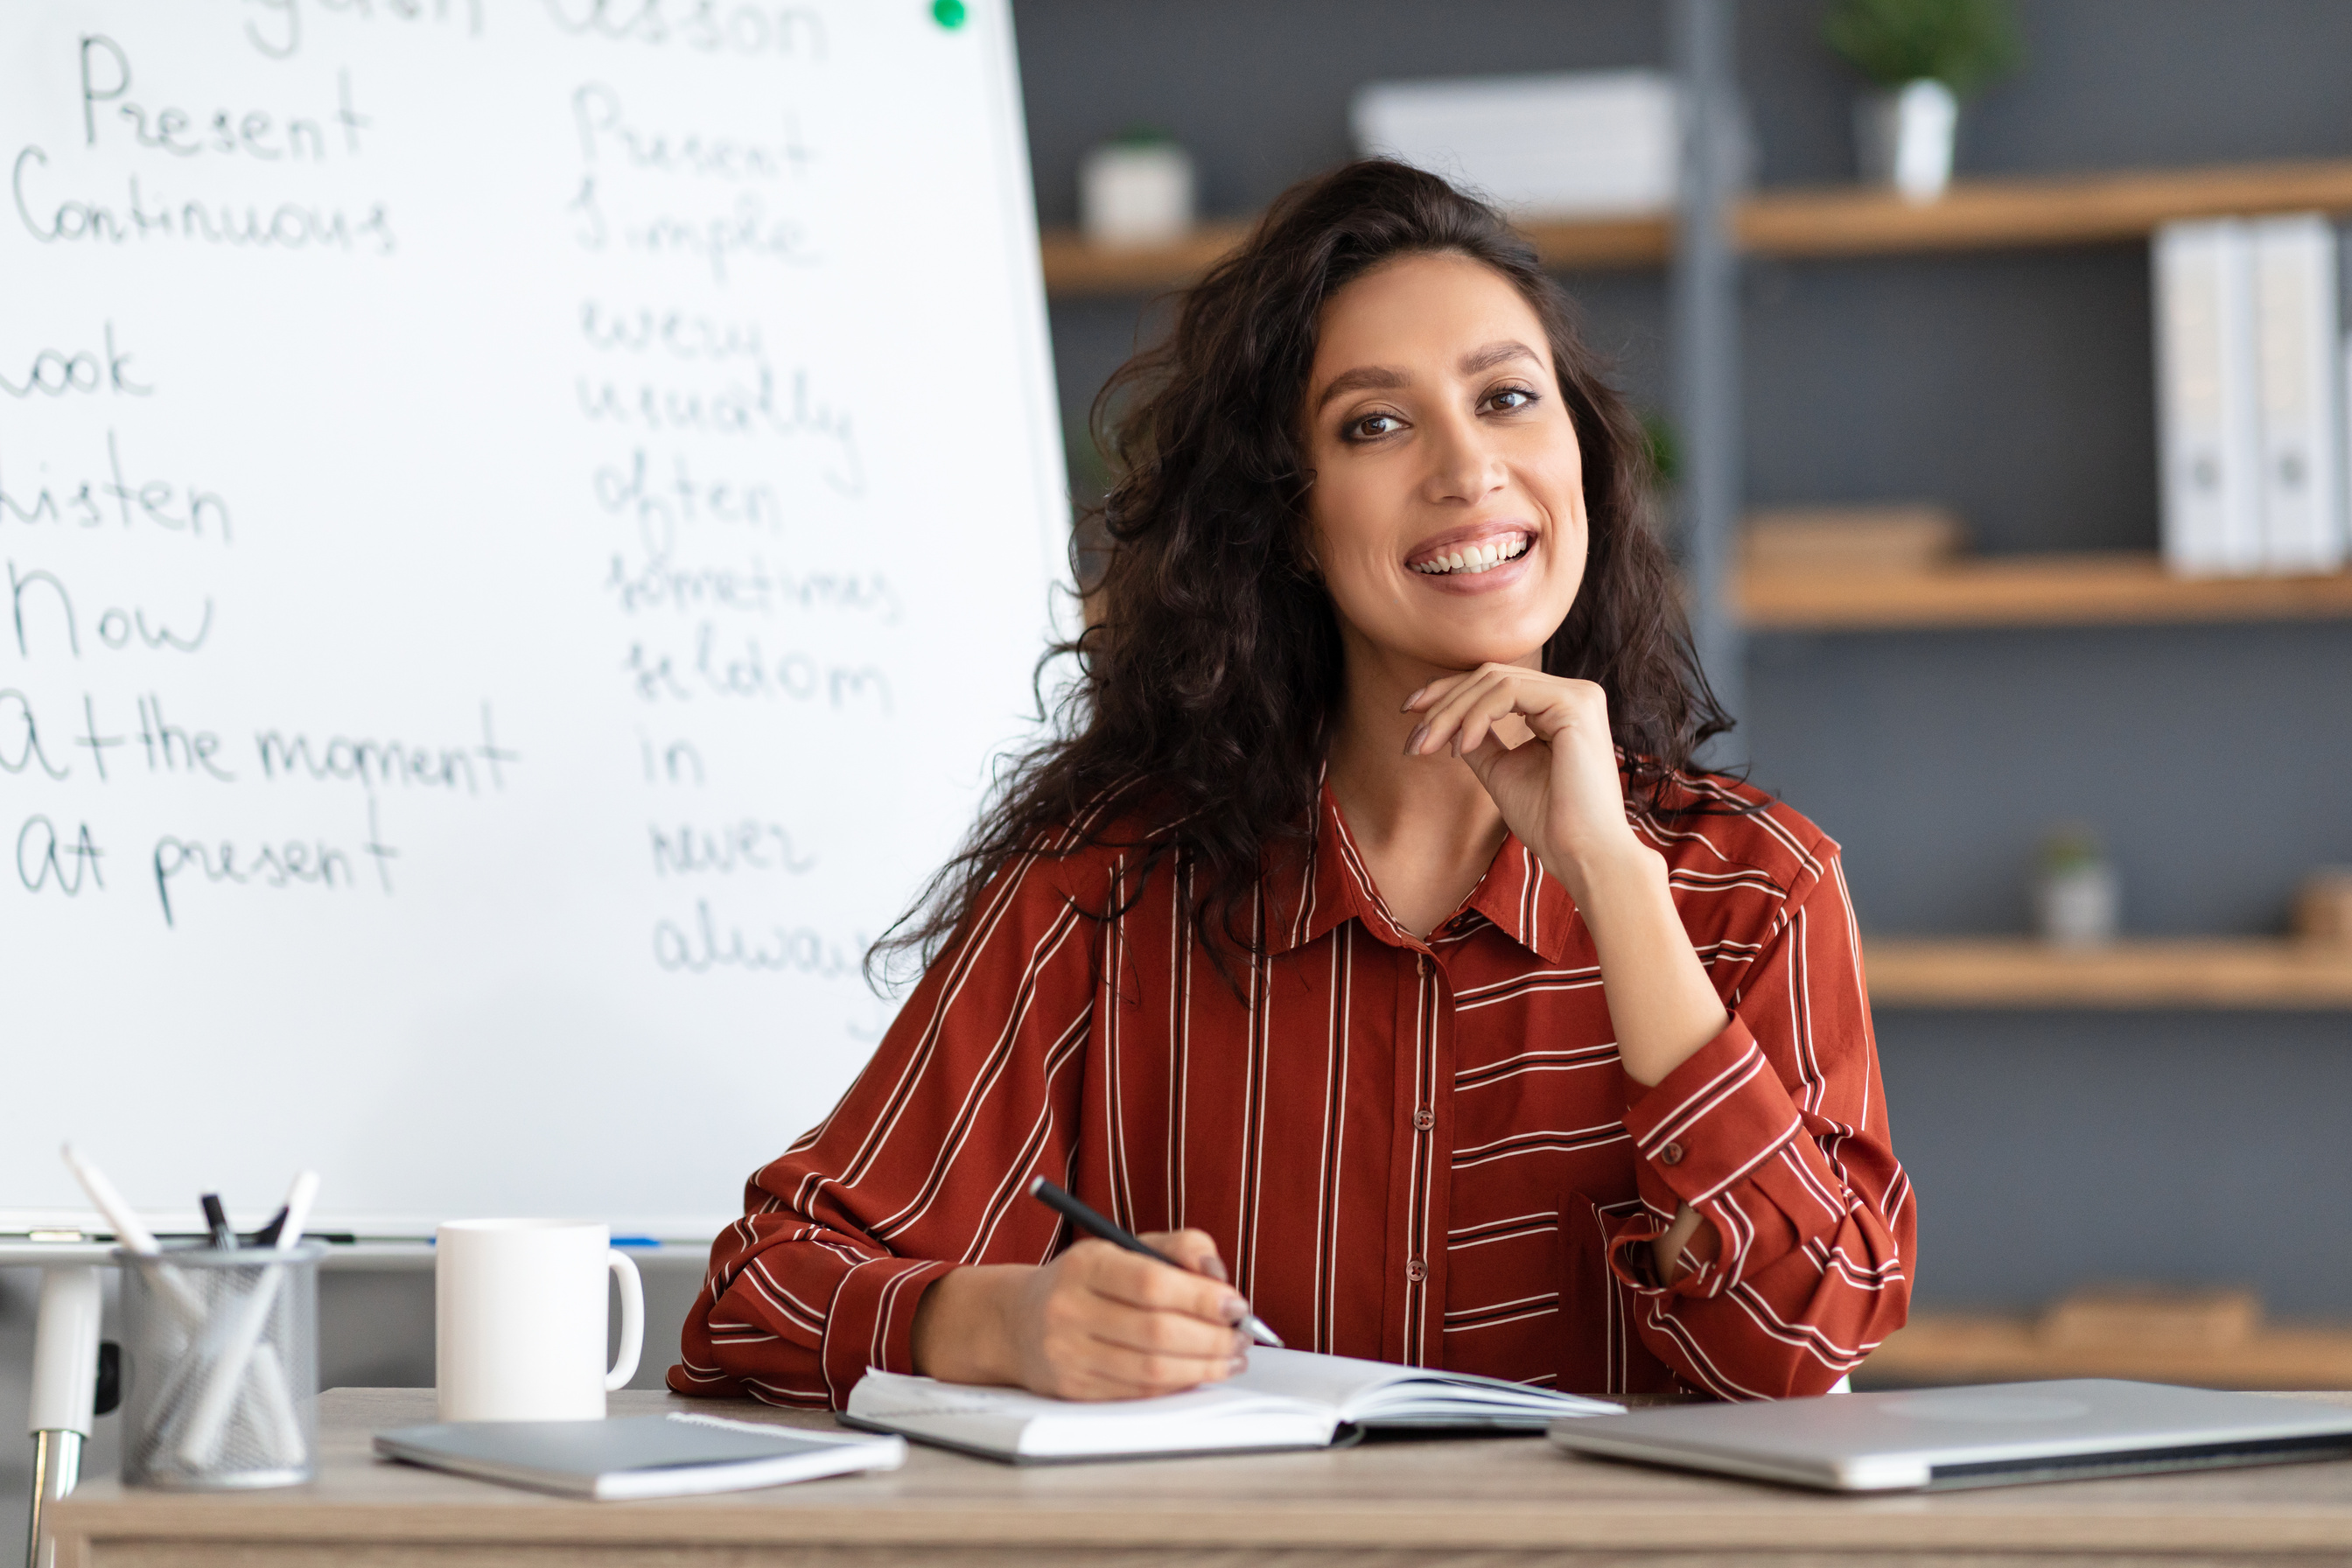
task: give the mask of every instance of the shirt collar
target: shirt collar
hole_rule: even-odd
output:
[[[1278,954],[1318,940],[1351,917],[1360,921],[1375,938],[1391,946],[1425,947],[1399,926],[1381,899],[1327,780],[1318,784],[1317,832],[1311,848],[1283,854],[1267,875],[1268,952]],[[1553,965],[1566,962],[1575,914],[1570,899],[1516,834],[1507,834],[1491,864],[1464,905],[1528,951]]]

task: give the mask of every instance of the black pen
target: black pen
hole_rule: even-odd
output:
[[[206,1193],[200,1196],[200,1205],[207,1225],[212,1247],[217,1250],[233,1251],[238,1249],[237,1238],[226,1215],[222,1201],[216,1194]]]
[[[1121,1248],[1180,1268],[1183,1267],[1041,1175],[1033,1178],[1029,1193],[1082,1229]],[[1246,1313],[1241,1326],[1257,1344],[1284,1349],[1281,1339],[1255,1313]]]

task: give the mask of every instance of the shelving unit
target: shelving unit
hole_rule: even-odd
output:
[[[2300,577],[2185,578],[2170,575],[2155,554],[2118,552],[2080,554],[2038,554],[1964,561],[1924,572],[1745,574],[1736,582],[1735,606],[1743,625],[1753,631],[1847,631],[1978,627],[2174,624],[2352,617],[2352,574]]]
[[[1736,205],[1730,216],[1734,239],[1747,254],[1788,258],[1831,258],[2118,242],[2141,238],[2160,223],[2186,217],[2299,210],[2352,211],[2352,161],[2320,161],[2059,177],[1957,182],[1938,202],[1914,205],[1885,193],[1848,186],[1760,193]],[[1047,291],[1065,298],[1147,291],[1187,283],[1241,241],[1247,224],[1206,224],[1181,241],[1163,247],[1096,247],[1070,230],[1048,231],[1041,239]],[[1529,224],[1523,228],[1550,268],[1567,269],[1656,266],[1670,258],[1674,225],[1660,216]]]
[[[2135,940],[2091,948],[2063,949],[2026,939],[1872,940],[1865,945],[1865,970],[1874,1006],[1991,1008],[2170,1008],[2352,1009],[2352,949],[2273,938]]]

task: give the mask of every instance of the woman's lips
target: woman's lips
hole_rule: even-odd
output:
[[[1437,593],[1452,595],[1476,595],[1505,591],[1532,574],[1538,546],[1533,537],[1524,537],[1517,553],[1481,570],[1414,571],[1410,574],[1416,582]]]
[[[1416,548],[1407,558],[1407,568],[1426,577],[1475,576],[1491,572],[1524,556],[1534,545],[1533,531],[1520,524],[1504,524],[1466,531],[1427,542]]]

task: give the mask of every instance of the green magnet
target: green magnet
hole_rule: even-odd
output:
[[[961,27],[967,19],[968,8],[963,0],[933,0],[930,9],[935,21],[943,27],[952,29]]]

